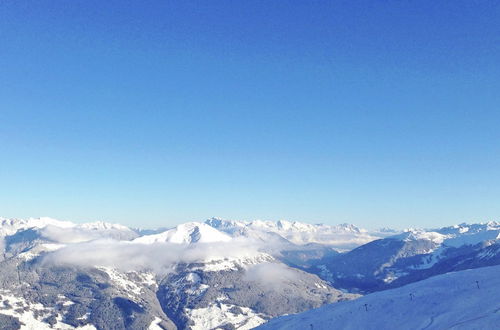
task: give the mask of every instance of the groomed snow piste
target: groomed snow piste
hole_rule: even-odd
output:
[[[500,266],[493,266],[476,269],[444,274],[395,289],[370,294],[356,300],[327,305],[323,307],[298,314],[281,317],[264,324],[260,329],[309,329],[320,330],[341,329],[345,330],[394,329],[500,329]]]

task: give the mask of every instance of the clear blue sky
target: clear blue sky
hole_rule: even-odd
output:
[[[0,215],[10,217],[46,216],[79,221],[103,220],[145,227],[173,224],[216,216],[239,219],[282,219],[330,223],[348,222],[367,227],[431,227],[467,221],[486,221],[500,218],[500,3],[496,1],[121,1],[7,1],[0,1]]]

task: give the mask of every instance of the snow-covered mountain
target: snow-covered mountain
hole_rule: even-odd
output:
[[[227,233],[231,235],[238,235],[246,232],[253,235],[269,233],[273,233],[278,235],[297,245],[302,245],[314,243],[331,246],[340,250],[348,250],[379,238],[394,234],[394,231],[386,231],[368,232],[367,230],[359,228],[351,224],[342,224],[334,226],[321,224],[311,224],[299,222],[293,222],[281,220],[276,222],[272,221],[264,221],[258,220],[249,222],[245,221],[224,220],[217,218],[213,218],[206,221],[205,223],[219,230]]]
[[[265,251],[288,265],[306,270],[319,260],[336,255],[340,251],[345,251],[377,239],[396,233],[398,231],[384,230],[376,232],[369,232],[350,224],[344,224],[333,226],[321,224],[311,224],[298,222],[280,221],[275,222],[258,220],[249,222],[245,221],[225,220],[218,218],[212,218],[205,221],[205,223],[235,238],[251,238]]]
[[[95,222],[91,223],[77,224],[66,221],[61,221],[46,217],[44,218],[12,219],[0,218],[0,260],[16,256],[31,259],[39,255],[43,252],[53,251],[71,244],[86,242],[102,239],[111,239],[123,241],[127,241],[135,238],[139,235],[127,227],[121,225],[102,222]]]
[[[36,231],[46,238],[60,243],[65,242],[85,241],[100,238],[112,238],[122,240],[131,240],[139,235],[129,228],[119,224],[113,224],[99,221],[90,223],[77,224],[67,221],[61,221],[47,217],[22,219],[9,219],[0,217],[0,237],[4,237],[28,230]]]
[[[255,236],[239,235],[230,236],[204,223],[193,222],[180,225],[161,233],[139,237],[133,243],[149,244],[170,243],[182,245],[189,244],[188,250],[189,259],[182,258],[160,283],[158,295],[161,304],[171,319],[181,328],[206,329],[233,327],[240,329],[250,329],[275,316],[319,306],[329,301],[336,301],[355,298],[354,295],[345,294],[334,289],[314,275],[289,267],[265,251],[261,242]],[[195,245],[204,251],[196,251]],[[278,301],[289,301],[284,305]],[[213,243],[218,243],[215,249]]]
[[[268,252],[263,241],[249,236],[232,236],[204,223],[187,223],[162,231],[140,235],[138,231],[120,225],[103,223],[76,224],[44,218],[23,220],[2,219],[0,273],[0,319],[0,328],[13,328],[43,329],[52,327],[64,329],[170,329],[181,328],[202,329],[218,327],[248,329],[279,315],[299,312],[337,301],[356,298],[356,295],[340,292],[313,274],[288,266]]]
[[[281,221],[277,222],[261,221],[246,222],[211,219],[204,223],[190,222],[171,228],[151,230],[135,230],[121,225],[102,222],[79,224],[47,218],[13,219],[0,218],[0,329],[18,329],[22,324],[27,329],[196,329],[249,329],[281,315],[301,312],[330,303],[358,298],[357,292],[365,293],[397,287],[451,271],[496,265],[500,264],[499,223],[467,224],[431,230],[411,229],[400,233],[388,230],[371,233],[351,225],[328,226]]]
[[[500,222],[488,222],[488,223],[468,225],[464,224],[432,230],[423,230],[411,229],[400,234],[368,243],[344,254],[334,255],[319,261],[315,265],[316,272],[323,278],[328,280],[334,285],[345,289],[363,292],[370,292],[397,286],[446,272],[463,269],[500,264],[500,257],[498,253],[500,241]]]
[[[274,317],[285,314],[295,313],[317,307],[329,302],[333,302],[356,298],[355,294],[347,294],[333,288],[316,276],[287,266],[271,258],[264,258],[260,260],[252,259],[235,262],[231,260],[223,263],[202,263],[180,264],[160,282],[160,287],[157,295],[161,304],[169,317],[182,329],[212,329],[227,328],[250,329]]]
[[[76,226],[75,224],[70,222],[57,220],[47,217],[36,218],[20,219],[11,219],[0,217],[0,236],[12,235],[13,234],[20,230],[31,228],[42,228],[50,225],[62,228],[68,228]]]
[[[146,243],[148,244],[161,242],[168,243],[188,244],[193,243],[204,243],[223,242],[227,242],[231,240],[231,237],[204,223],[191,222],[176,226],[176,227],[157,234],[145,235],[134,240],[134,242]]]
[[[298,314],[276,318],[258,328],[264,330],[305,329],[324,330],[335,329],[356,330],[389,329],[498,329],[500,322],[500,275],[500,266],[493,266],[444,274],[425,280],[398,288],[370,294],[356,300],[327,305],[317,309]]]

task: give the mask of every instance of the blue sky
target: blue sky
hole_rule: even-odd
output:
[[[494,1],[184,1],[1,1],[0,10],[0,215],[8,217],[46,216],[79,221],[103,220],[144,227],[168,225],[215,216],[238,219],[282,219],[336,224],[345,221],[366,227],[429,227],[464,222],[500,219],[500,4]]]

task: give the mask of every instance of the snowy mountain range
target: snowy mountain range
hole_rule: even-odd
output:
[[[221,231],[234,235],[252,232],[255,233],[274,233],[294,244],[301,245],[314,243],[327,245],[339,250],[351,249],[379,238],[394,235],[398,231],[388,230],[383,230],[370,232],[364,229],[359,228],[351,224],[342,224],[334,226],[321,224],[313,224],[297,222],[292,222],[281,220],[276,222],[258,220],[249,222],[245,221],[235,221],[213,218],[206,221],[205,223]]]
[[[488,223],[468,225],[464,224],[432,230],[419,230],[411,229],[397,235],[373,241],[350,251],[346,253],[330,256],[316,261],[309,271],[316,273],[336,287],[345,289],[351,292],[357,292],[366,293],[399,286],[436,275],[457,270],[500,264],[500,222],[489,222]]]
[[[389,230],[369,231],[346,224],[334,226],[283,221],[236,221],[213,218],[203,222],[192,222],[165,229],[140,230],[103,222],[80,224],[47,218],[13,219],[0,218],[0,329],[192,329],[250,329],[281,315],[299,313],[331,303],[359,298],[362,294],[394,288],[451,271],[500,265],[500,224],[496,222],[468,225],[464,224],[432,230],[412,229],[401,232]]]
[[[141,235],[138,231],[119,225],[103,223],[75,224],[47,218],[34,219],[1,219],[0,297],[0,328],[26,328],[30,329],[59,328],[97,329],[184,328],[200,329],[226,327],[251,328],[279,315],[299,312],[340,300],[353,299],[356,295],[345,293],[335,289],[315,275],[290,267],[268,252],[263,241],[247,236],[232,236],[204,223],[186,223],[164,231]],[[292,244],[283,239],[287,246]]]

